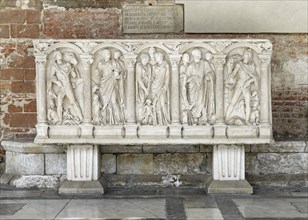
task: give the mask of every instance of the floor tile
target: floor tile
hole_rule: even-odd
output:
[[[223,220],[223,218],[221,212],[216,208],[187,208],[186,210],[185,208],[187,219],[188,220]]]
[[[301,212],[293,205],[290,203],[296,203],[297,206],[307,205],[307,200],[303,199],[286,199],[282,198],[278,199],[252,198],[254,199],[232,199],[238,205],[238,209],[245,218],[303,218],[307,217],[307,214]]]
[[[67,204],[69,200],[15,200],[1,200],[0,203],[0,207],[4,204],[16,204],[25,203],[25,205],[18,211],[15,214],[11,215],[1,215],[0,218],[1,220],[6,219],[52,219],[56,217],[63,207]]]
[[[165,199],[120,199],[122,200],[114,199],[86,200],[79,200],[71,200],[67,206],[63,209],[56,219],[69,219],[76,218],[82,219],[84,218],[89,219],[106,218],[104,219],[134,218],[157,218],[164,219],[166,218],[165,211]]]

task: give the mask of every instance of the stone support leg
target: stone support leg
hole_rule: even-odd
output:
[[[245,180],[245,147],[242,145],[215,145],[213,148],[213,179],[208,188],[208,193],[238,193],[249,194],[253,193],[251,185]]]
[[[82,193],[86,194],[99,193],[104,194],[105,188],[99,180],[100,178],[101,156],[99,147],[96,145],[69,145],[67,151],[67,181],[64,182],[59,189],[59,194],[67,194]]]

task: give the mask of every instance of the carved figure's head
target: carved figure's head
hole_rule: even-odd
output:
[[[65,61],[70,63],[74,65],[74,66],[77,65],[78,62],[76,57],[74,53],[70,52],[67,52],[66,54],[65,52],[63,57]]]
[[[154,55],[156,63],[161,63],[163,60],[163,54],[160,52],[156,52]]]
[[[207,52],[205,55],[205,59],[208,61],[211,61],[213,58],[213,56],[211,52]]]
[[[248,49],[244,51],[243,58],[243,62],[245,63],[249,63],[253,60],[252,59],[253,54],[251,49]]]
[[[149,54],[152,58],[154,55],[154,54],[156,51],[155,47],[150,47],[148,51]]]
[[[62,61],[63,57],[62,53],[59,51],[55,51],[54,56],[55,61],[60,62],[58,61]]]
[[[193,49],[191,53],[193,57],[194,61],[194,62],[198,63],[201,59],[201,50],[196,48],[194,49]]]
[[[143,53],[140,55],[140,59],[143,65],[149,64],[148,63],[150,59],[149,55],[147,53]]]
[[[104,61],[109,61],[111,57],[111,54],[109,50],[105,49],[104,49],[101,54],[102,57]]]
[[[122,55],[120,51],[119,52],[118,50],[114,52],[114,59],[118,60],[121,56]]]
[[[188,63],[190,61],[190,57],[188,53],[184,53],[182,57],[182,61],[185,63]]]

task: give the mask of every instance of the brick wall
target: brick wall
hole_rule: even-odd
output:
[[[307,140],[307,105],[308,97],[307,74],[307,34],[183,34],[163,34],[131,35],[123,34],[121,30],[121,5],[123,1],[117,0],[57,0],[32,0],[28,1],[20,0],[0,0],[0,7],[0,100],[1,104],[0,121],[0,140],[4,138],[33,138],[35,134],[36,115],[35,86],[35,66],[31,39],[38,38],[52,38],[56,39],[75,38],[164,38],[263,38],[271,40],[274,46],[274,52],[272,62],[272,106],[274,139],[279,140]],[[173,0],[158,0],[159,3],[169,3]],[[151,2],[155,5],[156,1],[138,1],[142,2]],[[126,0],[126,2],[134,2],[134,0]]]

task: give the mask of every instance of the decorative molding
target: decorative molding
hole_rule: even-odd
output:
[[[37,143],[48,143],[123,144],[152,144],[156,142],[176,144],[229,144],[238,141],[242,143],[267,143],[271,141],[270,107],[270,67],[272,44],[267,40],[249,40],[245,39],[217,40],[114,40],[34,40],[37,76],[38,106]],[[62,132],[70,130],[67,136]]]

